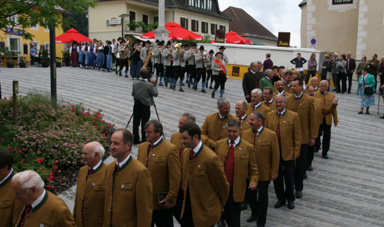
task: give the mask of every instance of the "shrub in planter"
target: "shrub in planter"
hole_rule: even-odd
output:
[[[49,62],[48,51],[47,49],[43,49],[42,52],[41,57],[41,61],[42,67],[47,67],[49,66]]]
[[[61,67],[62,65],[62,61],[58,59],[56,61],[56,67]]]
[[[71,66],[71,57],[69,52],[68,50],[66,51],[62,51],[63,55],[64,63],[65,61],[65,66]]]
[[[19,67],[22,68],[26,68],[26,65],[24,57],[21,57],[19,61]]]

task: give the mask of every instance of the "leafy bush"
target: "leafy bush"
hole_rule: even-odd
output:
[[[87,143],[93,141],[98,141],[108,150],[107,138],[114,126],[104,121],[100,110],[92,113],[88,108],[87,112],[81,104],[75,105],[65,104],[61,104],[56,108],[51,104],[51,100],[46,96],[38,94],[30,94],[18,100],[17,107],[17,119],[16,124],[13,124],[12,100],[0,100],[0,148],[7,149],[11,152],[15,160],[14,169],[18,172],[25,170],[32,169],[39,173],[47,184],[47,188],[55,188],[55,184],[51,182],[55,175],[59,175],[61,170],[69,170],[75,172],[83,165],[81,157],[82,146]]]

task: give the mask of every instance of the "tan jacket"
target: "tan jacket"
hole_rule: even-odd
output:
[[[183,163],[182,184],[183,196],[184,200],[181,215],[182,218],[184,212],[187,193],[187,189],[189,190],[192,209],[194,226],[204,227],[213,226],[219,221],[224,205],[228,198],[229,192],[229,186],[224,171],[224,167],[218,156],[210,149],[206,146],[202,145],[202,147],[192,160],[189,161],[190,149],[185,149],[183,152]]]
[[[250,129],[243,132],[241,136],[244,140],[252,144],[254,148],[256,155],[256,159],[259,177],[259,181],[270,181],[272,176],[278,177],[279,164],[280,160],[279,147],[276,135],[274,132],[264,127],[263,131],[259,135],[255,136],[255,133]]]
[[[270,102],[267,106],[267,102],[265,101],[266,100],[262,101],[262,105],[269,108],[273,111],[274,110],[276,110],[275,102],[274,97],[271,104]],[[266,117],[265,115],[264,117]]]
[[[285,92],[288,93],[292,93],[292,86],[288,87],[285,83],[284,88]],[[277,83],[274,83],[274,89],[273,87],[274,97],[277,91]]]
[[[267,114],[267,113],[271,112],[271,109],[268,107],[261,104],[258,108],[254,109],[252,106],[252,103],[248,103],[248,108],[247,112],[248,116],[253,112],[257,112],[261,113],[264,117],[265,118]]]
[[[283,161],[295,160],[295,154],[298,158],[300,154],[301,144],[301,139],[302,139],[300,123],[299,115],[297,113],[287,110],[283,116],[279,117],[276,111],[269,113],[265,121],[265,127],[266,127],[275,132],[279,124],[280,126],[281,153]]]
[[[64,201],[52,193],[47,191],[43,199],[40,204],[33,208],[30,214],[27,214],[24,225],[24,227],[49,226],[61,227],[65,227],[76,226],[70,211]],[[20,222],[25,208],[20,212],[20,214],[15,226],[18,226]]]
[[[329,92],[325,95],[320,92],[320,90],[319,90],[315,93],[315,97],[321,100],[323,104],[323,115],[325,115],[327,125],[332,125],[332,115],[333,117],[334,122],[338,122],[337,105],[335,105],[333,104],[333,100],[335,97],[335,95]],[[323,120],[322,118],[320,124],[322,124]]]
[[[0,214],[1,226],[12,226],[12,224],[16,222],[18,217],[24,206],[19,200],[15,198],[15,194],[12,188],[12,184],[11,180],[14,175],[15,175],[15,171],[13,169],[12,172],[10,176],[1,184],[0,185]]]
[[[158,210],[165,209],[164,206],[159,204],[158,195],[161,192],[167,192],[166,199],[169,203],[174,204],[177,196],[180,184],[180,179],[181,175],[180,170],[179,154],[176,146],[168,141],[161,139],[159,143],[152,149],[148,149],[149,147],[149,142],[145,142],[140,144],[138,152],[138,159],[141,163],[147,167],[151,174],[153,189],[153,209]]]
[[[235,202],[244,202],[245,193],[247,186],[246,181],[249,177],[250,183],[257,185],[258,179],[258,173],[256,161],[255,156],[254,147],[249,143],[245,141],[240,139],[240,141],[237,145],[234,150],[234,167],[233,190],[233,198]],[[229,149],[228,138],[220,140],[216,142],[215,152],[218,156],[225,166],[226,157],[228,153]]]
[[[249,121],[249,115],[245,115],[247,116],[241,121],[241,129],[242,131],[246,130],[250,128]]]
[[[218,113],[214,113],[206,116],[205,122],[203,124],[201,128],[201,135],[204,136],[208,137],[208,139],[210,146],[214,147],[217,140],[218,141],[219,140],[227,137],[226,125],[229,120],[232,119],[237,119],[236,117],[229,113],[228,117],[223,118],[225,119],[220,119]]]
[[[287,109],[292,111],[298,113],[299,115],[301,130],[301,135],[302,137],[301,144],[308,144],[310,139],[316,139],[318,135],[318,132],[316,120],[316,113],[314,105],[314,98],[305,94],[303,94],[303,95],[300,99],[296,100],[294,95],[287,97]]]
[[[125,165],[121,167],[119,172],[115,174],[116,162],[112,162],[107,166],[105,196],[104,221],[104,227],[110,227],[112,223],[114,227],[126,226],[151,227],[153,206],[152,197],[152,181],[150,172],[143,164],[135,159],[131,156]]]
[[[105,188],[106,166],[102,161],[100,165],[96,170],[94,170],[92,174],[88,176],[89,166],[84,166],[80,169],[78,174],[76,195],[74,204],[73,216],[77,227],[84,227],[102,226],[104,219]],[[83,223],[82,212],[83,202],[84,200],[84,225]]]

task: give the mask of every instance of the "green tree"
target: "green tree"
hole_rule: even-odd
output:
[[[23,28],[27,28],[38,24],[44,27],[48,27],[55,26],[53,27],[63,26],[65,27],[68,22],[64,21],[61,13],[71,12],[76,13],[82,13],[86,7],[93,7],[97,4],[95,0],[0,0],[0,30],[5,31],[7,27],[10,28],[16,27]],[[33,35],[27,32],[22,36],[27,39],[32,39]],[[17,20],[12,20],[16,14],[17,16]]]

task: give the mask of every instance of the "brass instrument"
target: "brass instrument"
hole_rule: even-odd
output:
[[[153,55],[152,49],[153,49],[152,45],[149,49],[149,51],[145,61],[142,67],[142,68],[146,68],[152,55]]]
[[[177,43],[176,45],[175,43],[175,47],[177,50],[177,56],[180,62],[184,59],[183,58],[181,55],[181,46],[182,44],[181,43]]]

